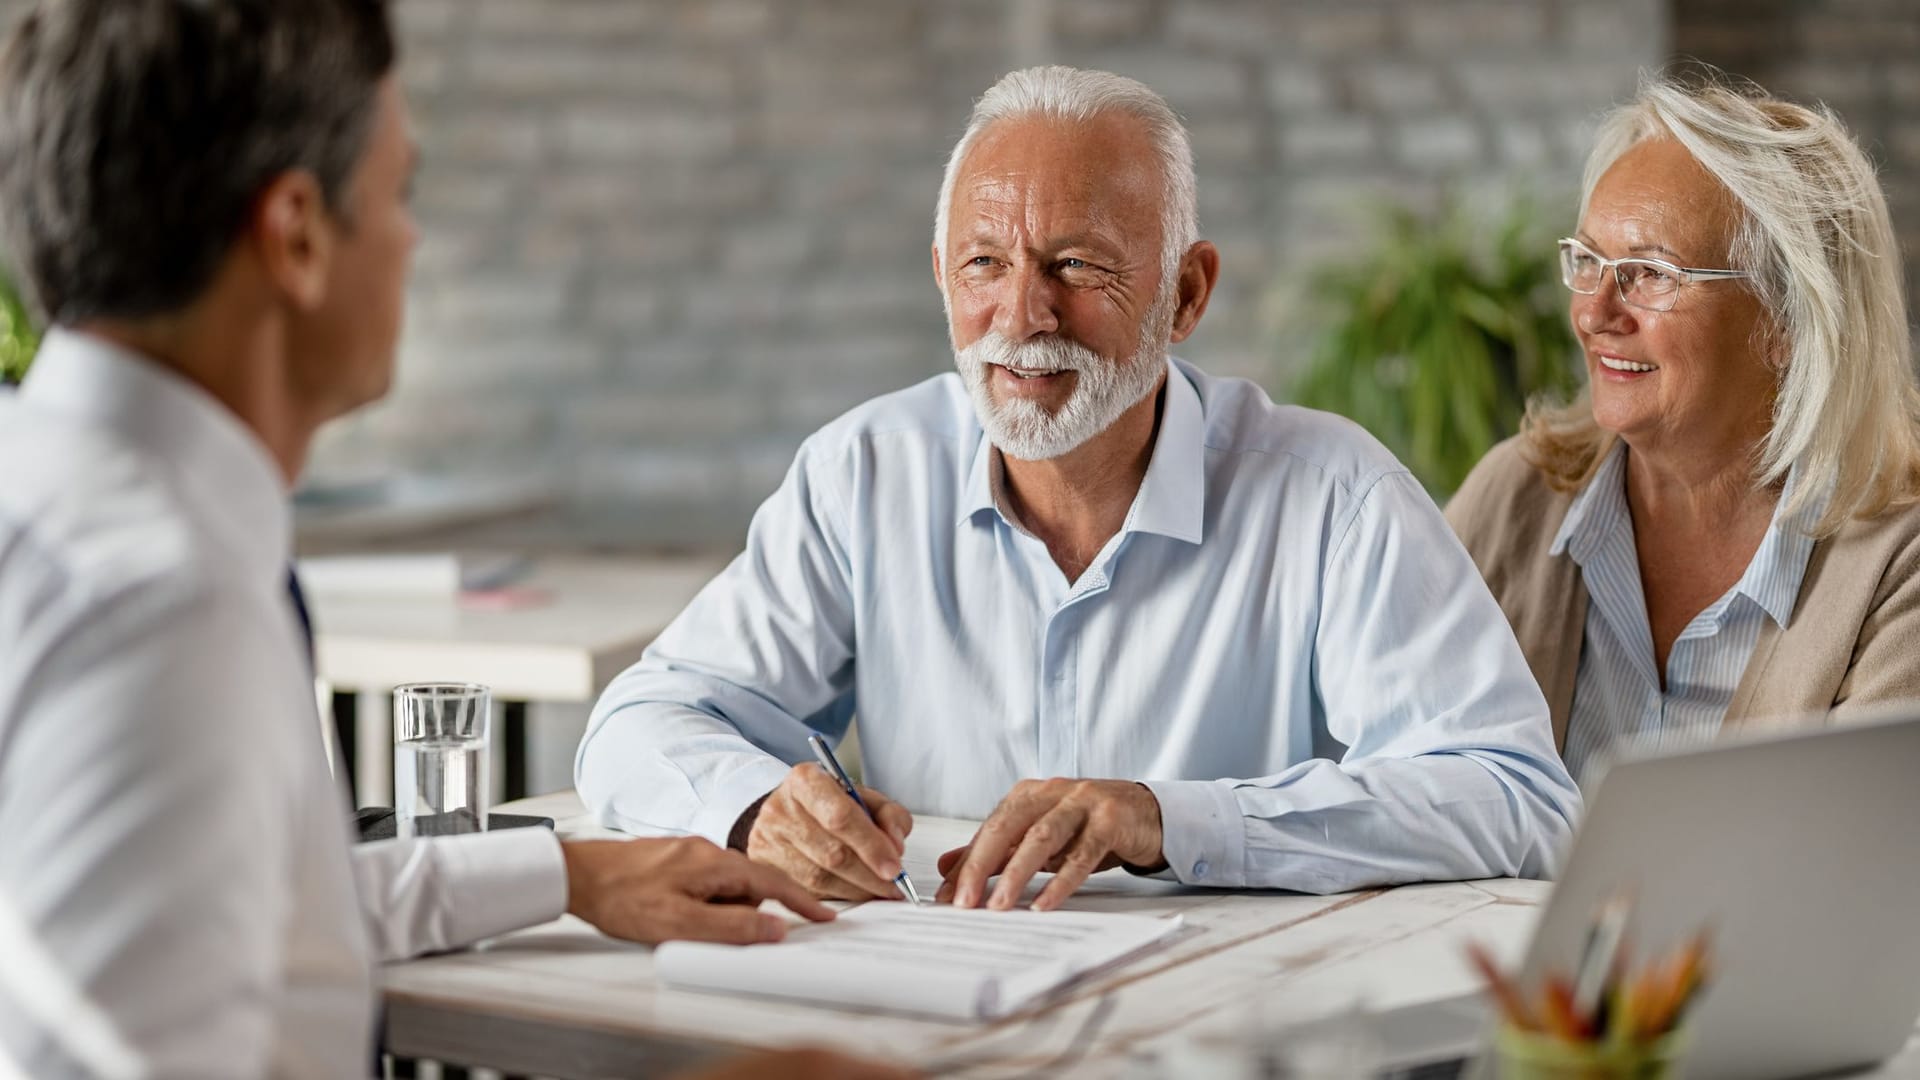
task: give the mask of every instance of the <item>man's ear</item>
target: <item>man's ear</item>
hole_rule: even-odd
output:
[[[1170,339],[1174,343],[1183,341],[1193,332],[1205,310],[1218,278],[1221,263],[1216,245],[1204,240],[1195,242],[1184,255],[1179,265],[1178,298]]]
[[[325,301],[335,247],[335,220],[328,210],[317,178],[305,170],[290,170],[274,178],[255,201],[250,222],[252,242],[270,286],[298,309],[310,312]]]

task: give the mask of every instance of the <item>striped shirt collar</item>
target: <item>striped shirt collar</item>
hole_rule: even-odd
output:
[[[1814,541],[1811,528],[1824,512],[1831,493],[1825,492],[1811,504],[1793,515],[1786,514],[1798,481],[1799,467],[1797,462],[1790,470],[1767,531],[1745,571],[1726,596],[1744,595],[1758,605],[1783,629],[1789,624]],[[1622,533],[1631,540],[1632,523],[1625,496],[1627,444],[1617,439],[1597,472],[1573,501],[1549,549],[1552,555],[1568,554],[1586,570],[1609,538]],[[1724,609],[1726,597],[1714,605]]]

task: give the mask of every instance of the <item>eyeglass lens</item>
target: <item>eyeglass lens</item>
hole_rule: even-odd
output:
[[[1677,274],[1655,262],[1628,258],[1612,264],[1617,286],[1623,300],[1630,304],[1655,310],[1665,310],[1671,307],[1681,282]],[[1576,292],[1592,294],[1599,290],[1602,274],[1608,267],[1607,262],[1591,252],[1571,243],[1560,248],[1564,283]]]

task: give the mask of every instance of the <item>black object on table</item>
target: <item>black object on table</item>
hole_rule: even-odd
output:
[[[363,807],[356,811],[355,820],[358,839],[362,842],[395,838],[396,834],[396,812],[390,807]],[[449,835],[474,832],[472,811],[460,810],[445,814],[420,816],[415,819],[415,831],[417,836]],[[488,815],[488,831],[512,828],[533,827],[555,828],[554,819],[548,817],[494,813]]]

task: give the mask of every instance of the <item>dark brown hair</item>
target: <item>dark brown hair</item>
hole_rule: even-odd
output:
[[[41,314],[63,324],[94,318],[141,318],[181,309],[202,293],[244,227],[256,196],[276,177],[292,169],[311,172],[333,212],[344,215],[345,187],[366,146],[379,84],[398,58],[386,0],[42,0],[15,25],[0,55],[0,230],[9,263]]]

